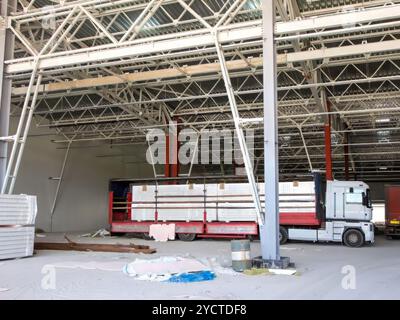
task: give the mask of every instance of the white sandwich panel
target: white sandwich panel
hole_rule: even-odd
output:
[[[133,221],[153,221],[155,218],[155,207],[156,209],[155,200],[155,194],[156,186],[152,185],[148,186],[143,185],[141,186],[132,186],[132,207],[131,216]]]
[[[30,227],[0,227],[0,260],[18,258],[32,256],[33,254],[35,228],[32,226]]]
[[[159,221],[203,221],[205,203],[204,202],[204,184],[188,184],[186,185],[162,185],[157,187],[157,208]]]
[[[279,182],[279,213],[300,213],[315,212],[316,202],[315,204],[315,199],[314,182],[300,182],[296,181],[294,182]],[[262,182],[259,186],[261,195],[265,193],[264,185]],[[264,197],[262,197],[262,202],[264,202]]]
[[[218,190],[219,184],[218,184],[212,183],[214,184],[207,184],[205,185],[206,195],[206,206],[207,220],[208,222],[217,221],[217,212]]]
[[[34,225],[37,213],[37,209],[36,196],[20,195],[0,195],[0,260],[25,257],[33,255],[34,236],[35,230]]]
[[[245,183],[231,183],[222,185],[218,189],[218,206],[217,215],[218,221],[257,221],[257,217],[251,193],[251,188],[249,184]]]
[[[313,194],[315,193],[314,188],[314,182],[310,181],[311,182],[301,182],[295,181],[297,182],[280,182],[279,185],[279,194]]]
[[[156,190],[157,192],[157,207],[158,217],[160,221],[202,221],[204,216],[204,208],[207,213],[207,221],[257,221],[250,185],[246,183],[229,183],[225,184],[199,184],[148,186],[132,186],[133,197],[132,212],[132,219],[136,221],[150,221],[155,219],[156,203]],[[279,204],[281,213],[306,212],[315,212],[315,203],[314,182],[284,182],[279,184]],[[260,194],[264,194],[264,183],[258,183]],[[264,195],[260,198],[264,203]]]
[[[36,196],[22,195],[0,195],[0,225],[27,225],[34,224],[36,218],[37,210]]]

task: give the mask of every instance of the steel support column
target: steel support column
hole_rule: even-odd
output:
[[[11,80],[4,78],[4,61],[7,60],[13,59],[14,47],[14,36],[12,32],[6,29],[6,21],[2,19],[8,16],[9,12],[16,11],[17,4],[17,0],[10,0],[8,1],[2,1],[0,9],[0,87],[0,137],[5,137],[9,135],[9,126],[12,85]],[[8,141],[4,140],[0,142],[0,187],[3,183],[6,175],[8,147]]]
[[[265,261],[267,266],[276,267],[287,267],[288,263],[283,263],[280,255],[279,240],[279,194],[278,133],[277,95],[276,48],[274,39],[275,21],[276,17],[275,8],[275,1],[271,0],[264,0],[262,3],[263,21],[263,57],[264,73],[263,77],[264,89],[264,165],[265,187],[265,224],[260,227],[260,233],[262,260]]]

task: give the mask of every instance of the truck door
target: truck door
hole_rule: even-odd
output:
[[[364,188],[349,187],[351,188],[345,188],[345,191],[343,199],[343,217],[347,220],[362,220],[366,215],[366,209],[363,203],[363,198]]]

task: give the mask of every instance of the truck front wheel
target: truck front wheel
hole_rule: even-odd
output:
[[[350,229],[345,232],[343,237],[344,243],[346,246],[351,247],[360,247],[362,246],[364,242],[364,238],[363,234],[360,230],[354,229]]]
[[[288,232],[286,228],[281,226],[280,225],[279,232],[279,241],[281,245],[284,244],[288,241]]]

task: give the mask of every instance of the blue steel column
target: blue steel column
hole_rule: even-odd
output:
[[[13,11],[16,11],[16,0],[0,1],[0,68],[0,137],[5,137],[9,135],[9,122],[10,116],[11,94],[11,80],[6,79],[4,75],[4,61],[13,58],[14,37],[11,31],[6,29],[6,22],[5,18]],[[6,173],[8,142],[6,141],[0,141],[0,186],[2,185],[5,178],[5,171]]]
[[[264,165],[265,187],[265,221],[264,226],[260,227],[260,234],[262,258],[268,260],[280,260],[279,241],[279,204],[278,200],[279,194],[278,150],[277,97],[276,60],[276,51],[274,39],[275,19],[275,1],[271,0],[263,0],[262,4],[263,20],[263,62],[264,74],[263,78],[264,86]]]

